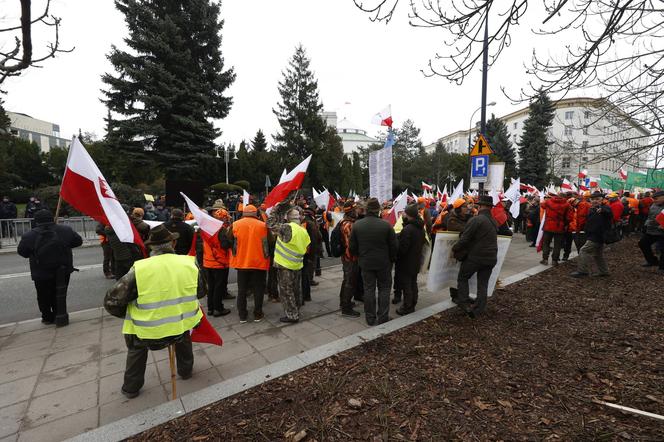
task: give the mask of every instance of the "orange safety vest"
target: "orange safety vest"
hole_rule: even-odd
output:
[[[238,269],[268,270],[270,265],[269,256],[266,256],[267,250],[264,251],[264,244],[267,248],[267,239],[268,231],[265,222],[253,217],[244,217],[232,223],[232,230],[234,241],[233,252],[230,257],[230,267]]]
[[[218,237],[216,235],[208,240],[203,240],[203,267],[210,269],[221,269],[228,268],[229,264],[229,250],[221,248]]]
[[[442,211],[438,216],[435,221],[432,228],[432,232],[433,234],[445,231],[444,225],[443,224],[444,220],[448,213],[447,211]]]
[[[631,214],[638,214],[639,212],[639,201],[636,199],[631,197],[627,199]]]

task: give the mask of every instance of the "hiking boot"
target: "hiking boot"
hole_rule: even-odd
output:
[[[227,300],[231,300],[236,298],[236,296],[231,294],[232,293],[227,293],[222,296],[222,299]]]
[[[361,315],[361,313],[352,309],[348,309],[350,310],[342,310],[342,316],[346,317],[355,318],[360,317]]]
[[[401,316],[409,314],[414,312],[414,309],[405,309],[402,307],[400,307],[400,308],[396,310],[396,313]]]
[[[315,271],[315,276],[316,276],[320,277],[321,275],[321,271],[317,270],[319,271]]]
[[[221,310],[214,310],[212,316],[217,317],[219,317],[227,315],[231,313],[231,310],[225,308]]]
[[[571,273],[570,276],[576,278],[583,278],[588,276],[588,273],[576,271],[576,272]]]
[[[280,322],[285,323],[296,323],[300,321],[297,319],[292,319],[285,316],[279,319]]]
[[[264,314],[262,313],[258,313],[254,315],[254,322],[257,323],[262,321],[264,317]]]
[[[310,282],[310,286],[318,286],[319,284],[319,282],[314,280],[313,280],[311,281]]]
[[[542,259],[539,263],[542,265],[548,265],[548,259]]]
[[[139,395],[139,391],[133,392],[128,392],[123,389],[121,389],[121,393],[126,397],[129,399],[131,399],[135,398]]]

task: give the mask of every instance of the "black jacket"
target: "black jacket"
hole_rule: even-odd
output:
[[[55,231],[61,241],[64,243],[67,250],[64,260],[64,265],[69,273],[73,272],[73,258],[71,248],[79,247],[82,243],[82,237],[69,226],[47,223],[39,225],[23,235],[17,249],[17,253],[24,258],[29,258],[31,275],[32,280],[46,280],[55,278],[57,271],[41,268],[36,264],[34,256],[35,248],[35,243],[41,231],[45,229],[51,229]]]
[[[483,210],[476,216],[471,218],[466,225],[458,240],[453,247],[454,256],[465,256],[464,260],[482,266],[494,266],[497,261],[497,228],[495,220],[493,219],[489,210]]]
[[[419,273],[422,261],[422,250],[425,242],[424,221],[419,217],[410,221],[404,218],[402,231],[398,235],[398,248],[397,259],[395,269],[396,273],[405,273],[411,275],[415,275]]]
[[[164,226],[171,232],[180,234],[176,242],[175,249],[175,253],[179,255],[185,255],[189,253],[193,239],[194,231],[193,227],[181,220],[176,220],[172,219],[164,223]]]
[[[611,210],[608,206],[602,205],[597,208],[590,207],[586,223],[585,229],[587,240],[602,244],[604,243],[604,233],[611,227],[612,217],[613,216]]]
[[[391,263],[396,261],[398,245],[396,235],[391,225],[386,221],[381,219],[374,215],[367,214],[364,218],[358,220],[354,223],[351,233],[349,249],[351,254],[359,257],[359,267],[366,270],[379,270],[391,267]]]
[[[0,202],[0,219],[12,219],[17,218],[17,208],[15,204],[10,201],[6,202],[2,201],[4,202]]]

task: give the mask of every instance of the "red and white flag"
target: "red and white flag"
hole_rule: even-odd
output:
[[[543,245],[543,240],[544,228],[546,217],[546,213],[544,213],[541,220],[537,237],[536,242],[536,248],[537,252],[538,252],[542,251]]]
[[[328,204],[326,210],[331,211],[329,210],[333,210],[337,202],[335,198],[333,195],[331,195],[333,194],[326,189],[324,190],[327,191],[329,195],[329,199]]]
[[[565,178],[565,180],[564,178],[560,187],[561,187],[561,189],[571,190],[569,191],[573,190],[571,182],[569,181]]]
[[[656,217],[656,221],[664,228],[664,208]]]
[[[621,180],[627,180],[628,176],[627,172],[621,167],[618,172],[619,176]]]
[[[393,123],[391,109],[391,105],[389,105],[379,112],[375,114],[372,118],[372,124],[376,124],[382,126],[386,126],[391,128]]]
[[[583,179],[588,175],[588,173],[587,169],[582,169],[578,174],[578,178]]]
[[[599,187],[599,181],[598,179],[594,177],[590,177],[589,180],[589,186],[590,188],[594,188]]]
[[[293,169],[288,173],[282,176],[278,184],[273,188],[265,199],[264,203],[267,209],[270,209],[282,201],[293,191],[300,189],[304,180],[311,159],[311,155],[310,155]]]
[[[427,191],[432,191],[433,187],[432,185],[428,184],[423,181],[421,183],[422,190]]]
[[[219,231],[223,226],[223,222],[213,217],[202,210],[191,200],[187,197],[184,193],[180,192],[199,227],[199,230],[203,239],[207,241],[216,236]]]
[[[91,217],[106,226],[110,225],[121,242],[138,244],[145,256],[145,248],[139,234],[107,182],[89,154],[78,138],[74,137],[70,147],[65,171],[59,195],[68,203],[79,211]]]
[[[393,201],[393,205],[389,212],[384,216],[385,221],[386,220],[393,226],[395,225],[400,215],[405,209],[407,205],[408,201],[408,194],[406,190],[401,194]]]
[[[245,190],[243,188],[243,207],[246,207],[250,202],[250,197],[249,193]]]

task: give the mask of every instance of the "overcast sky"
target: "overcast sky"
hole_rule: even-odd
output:
[[[224,132],[219,140],[236,142],[253,137],[259,128],[269,135],[276,133],[279,125],[272,111],[279,99],[277,84],[297,44],[302,42],[311,58],[325,110],[338,112],[375,135],[380,129],[369,122],[373,114],[391,103],[396,126],[410,117],[420,129],[423,142],[427,144],[448,133],[468,127],[471,113],[480,106],[481,76],[478,69],[461,87],[439,77],[425,78],[420,71],[437,50],[441,50],[441,32],[436,29],[413,28],[408,25],[405,1],[390,24],[374,23],[349,0],[225,0],[222,4],[222,15],[225,20],[222,49],[226,65],[235,68],[237,79],[228,92],[234,101],[229,117],[215,124]],[[100,102],[101,74],[112,69],[106,58],[112,44],[120,45],[127,33],[123,17],[115,8],[112,0],[52,0],[52,13],[63,17],[61,39],[63,47],[76,46],[75,51],[44,62],[42,69],[31,69],[21,76],[7,80],[3,86],[9,93],[5,97],[7,110],[26,113],[34,117],[60,124],[62,136],[67,138],[80,129],[103,136],[106,107]],[[502,116],[523,106],[510,103],[499,90],[502,85],[515,92],[525,85],[523,61],[530,58],[533,39],[526,33],[515,34],[513,44],[489,73],[489,100],[498,102],[490,111]],[[18,16],[19,1],[0,0],[4,24],[10,23],[13,16]],[[556,38],[539,41],[538,52],[556,51]],[[35,30],[35,48],[38,56],[48,34]],[[4,36],[0,43],[5,47],[9,43]],[[35,0],[35,12],[43,0]],[[546,48],[547,42],[555,46]]]

